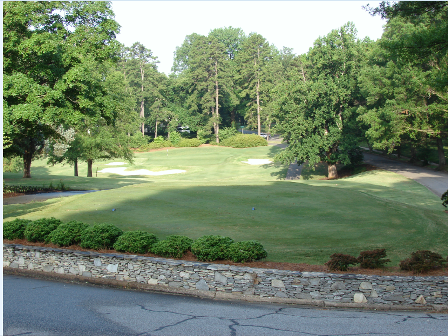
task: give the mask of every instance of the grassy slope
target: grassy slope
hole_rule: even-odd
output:
[[[281,165],[251,166],[240,162],[252,158],[270,158],[278,150],[275,146],[249,149],[202,147],[137,154],[134,164],[130,169],[147,169],[156,171],[168,169],[185,169],[188,173],[153,177],[123,177],[112,174],[99,174],[98,178],[66,178],[72,172],[70,167],[45,167],[44,162],[36,162],[32,171],[33,181],[48,181],[53,177],[57,183],[61,177],[69,187],[87,186],[91,189],[117,188],[89,194],[25,205],[14,205],[4,206],[4,219],[9,220],[17,216],[32,219],[53,216],[65,221],[76,219],[89,223],[106,222],[115,224],[126,230],[143,229],[151,232],[162,238],[170,234],[183,234],[193,238],[208,234],[217,234],[229,236],[237,240],[257,239],[268,249],[268,260],[294,262],[323,263],[335,252],[357,255],[363,249],[386,248],[391,259],[396,262],[417,249],[428,249],[447,255],[448,222],[439,199],[419,184],[393,173],[382,171],[367,172],[350,178],[334,181],[305,180],[293,181],[281,181],[286,173],[286,167]],[[7,183],[15,184],[22,179],[12,174],[5,174]],[[97,167],[106,167],[104,162]]]

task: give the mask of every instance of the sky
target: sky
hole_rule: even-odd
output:
[[[193,33],[207,35],[212,29],[226,27],[241,28],[247,36],[251,31],[260,34],[271,44],[275,45],[279,50],[284,47],[293,48],[294,54],[301,54],[306,53],[318,37],[327,35],[331,30],[339,28],[349,21],[353,22],[358,31],[358,38],[368,37],[373,40],[379,39],[383,31],[383,26],[386,22],[377,16],[373,17],[361,7],[368,4],[375,8],[379,2],[365,1],[112,1],[112,8],[115,13],[115,19],[121,26],[120,32],[117,36],[118,41],[129,47],[135,42],[139,42],[152,51],[159,61],[158,67],[159,71],[169,75],[173,61],[173,57],[177,46],[181,46],[186,36]]]

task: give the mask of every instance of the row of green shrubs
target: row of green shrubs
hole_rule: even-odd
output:
[[[158,149],[170,147],[197,147],[206,142],[206,141],[196,138],[183,138],[177,133],[173,133],[168,141],[164,139],[164,138],[160,136],[156,137],[153,141],[147,144],[142,145],[138,148],[133,149],[139,152],[143,152],[155,149]],[[267,140],[262,137],[255,134],[236,134],[229,137],[224,138],[219,144],[215,142],[210,142],[211,144],[229,147],[238,148],[245,148],[263,146],[267,146]]]
[[[382,268],[387,263],[391,261],[386,258],[386,249],[375,249],[377,250],[366,251],[362,251],[357,258],[350,255],[336,253],[330,256],[330,260],[325,265],[332,271],[347,271],[350,266],[353,265],[360,264],[360,267],[368,269]],[[410,257],[400,262],[400,270],[411,271],[415,274],[419,274],[426,273],[432,270],[442,269],[447,261],[448,263],[448,256],[445,261],[440,254],[425,250],[418,250],[420,251],[412,252]]]
[[[96,250],[113,248],[117,251],[144,254],[150,252],[163,257],[181,258],[187,251],[191,251],[200,261],[230,260],[237,262],[246,262],[267,258],[267,253],[261,244],[256,241],[247,241],[235,242],[232,238],[213,235],[204,236],[194,240],[184,236],[172,235],[161,241],[153,234],[142,231],[130,231],[124,232],[112,224],[96,224],[92,226],[78,221],[62,222],[58,219],[52,217],[39,219],[34,221],[23,219],[16,219],[12,221],[3,223],[3,238],[8,240],[25,239],[31,242],[37,242],[52,243],[61,247],[79,244],[82,247]]]
[[[45,185],[41,187],[39,186],[14,185],[6,185],[4,181],[3,183],[3,192],[4,194],[13,193],[26,193],[45,192],[57,190],[64,191],[69,190],[69,188],[65,186],[61,179],[60,182],[55,186],[54,187],[51,181],[50,184],[47,188]]]

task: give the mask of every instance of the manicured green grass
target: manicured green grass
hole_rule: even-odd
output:
[[[85,184],[97,189],[115,188],[93,193],[32,204],[4,206],[4,220],[11,220],[17,217],[31,219],[53,216],[63,221],[76,220],[88,223],[103,222],[114,224],[125,230],[144,230],[155,234],[161,239],[173,234],[185,235],[194,238],[211,234],[228,236],[238,241],[254,239],[260,241],[268,252],[268,260],[322,264],[334,253],[347,253],[356,256],[363,250],[386,248],[389,257],[396,264],[415,250],[428,249],[446,256],[448,252],[448,219],[440,200],[424,187],[399,175],[383,171],[366,172],[350,178],[331,181],[311,179],[307,180],[283,181],[287,167],[277,164],[262,166],[251,166],[240,161],[269,158],[279,149],[271,146],[247,149],[236,149],[217,147],[188,148],[157,152],[137,154],[133,169],[163,170],[168,169],[186,169],[184,174],[149,177],[122,177],[112,174],[102,174],[97,178],[85,179]],[[43,181],[54,171],[58,177],[63,176],[65,167],[44,167],[47,172],[40,174],[36,171],[31,172]],[[6,182],[22,179],[5,174],[12,179]],[[99,167],[106,167],[104,162]]]

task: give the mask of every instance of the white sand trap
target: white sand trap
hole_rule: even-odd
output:
[[[247,163],[251,165],[260,165],[272,163],[272,161],[268,159],[248,159],[248,161],[242,161],[243,163]]]
[[[114,162],[106,164],[107,165],[124,165],[128,163],[122,162]]]
[[[106,168],[99,171],[97,172],[104,173],[112,173],[116,174],[129,176],[130,175],[149,175],[156,176],[174,174],[183,173],[187,171],[183,170],[169,170],[157,172],[150,171],[145,169],[143,169],[132,171],[125,171],[127,167],[118,167],[116,168]]]

